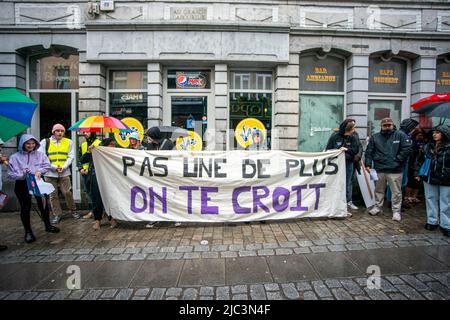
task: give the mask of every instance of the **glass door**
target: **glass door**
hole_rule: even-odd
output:
[[[299,124],[299,142],[298,150],[305,152],[319,152],[324,150],[327,144],[328,140],[332,133],[334,128],[338,128],[343,119],[343,111],[344,97],[339,95],[300,95],[300,110],[299,115],[300,119]]]
[[[401,120],[401,112],[402,100],[368,100],[368,124],[367,133],[369,137],[375,133],[380,131],[380,123],[382,119],[387,117],[391,117],[398,130]]]
[[[206,147],[205,133],[207,128],[207,96],[173,95],[171,97],[171,126],[179,127],[191,131],[195,131],[202,139],[203,143],[203,147]]]

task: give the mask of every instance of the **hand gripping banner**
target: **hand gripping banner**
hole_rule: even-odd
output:
[[[343,153],[337,150],[317,153],[309,153],[278,151],[191,151],[148,151],[101,147],[93,149],[94,164],[101,196],[107,213],[120,220],[133,221],[224,222],[232,222],[296,218],[301,217],[345,217],[347,213],[345,197],[345,158]]]

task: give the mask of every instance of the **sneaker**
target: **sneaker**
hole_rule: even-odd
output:
[[[352,217],[352,213],[348,211],[347,212],[347,217]]]
[[[374,216],[380,213],[381,211],[378,207],[374,206],[373,208],[369,210],[369,214],[373,216]]]
[[[61,216],[57,215],[56,215],[52,217],[50,221],[52,224],[58,224],[61,220]]]
[[[347,205],[350,209],[354,210],[358,210],[358,207],[353,204],[351,200],[350,202],[347,203]]]
[[[426,222],[425,229],[429,231],[434,231],[434,230],[438,229],[439,226],[437,225],[435,225],[427,223]]]
[[[49,233],[59,233],[60,231],[60,229],[52,225],[47,226],[45,227],[45,231]]]
[[[25,237],[25,242],[27,243],[31,243],[35,241],[36,241],[36,239],[32,232],[31,231],[27,231],[29,232],[26,232]]]
[[[181,222],[175,222],[174,226],[176,227],[181,226]]]
[[[5,245],[0,245],[0,251],[8,250],[6,249],[9,248]]]
[[[392,219],[392,220],[400,222],[401,221],[401,217],[400,213],[394,213]]]
[[[148,228],[152,228],[156,226],[158,226],[156,225],[160,222],[156,221],[154,222],[150,222],[144,227]]]
[[[72,215],[73,218],[76,219],[80,219],[82,217],[80,213],[76,212],[73,212]]]
[[[82,217],[84,218],[82,219],[89,219],[93,218],[93,214],[94,213],[90,212]]]

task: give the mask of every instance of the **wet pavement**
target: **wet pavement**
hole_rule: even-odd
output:
[[[145,228],[145,223],[120,222],[118,228],[110,229],[105,219],[100,231],[93,231],[92,220],[76,220],[69,216],[61,221],[59,234],[46,234],[37,214],[32,217],[32,224],[37,241],[31,245],[23,243],[23,231],[18,213],[1,213],[0,218],[0,243],[8,245],[9,249],[0,253],[0,299],[52,299],[136,299],[197,299],[201,300],[294,299],[302,300],[321,299],[363,300],[368,299],[434,299],[450,299],[450,238],[444,236],[438,231],[429,232],[423,228],[426,214],[422,205],[404,212],[401,223],[392,221],[388,209],[378,216],[371,216],[363,209],[353,212],[353,217],[344,219],[302,219],[231,225],[225,224],[185,223],[178,227],[166,222],[150,229]],[[75,265],[80,271],[80,289],[68,290],[68,280]],[[367,281],[373,279],[369,266],[380,268],[380,282]]]

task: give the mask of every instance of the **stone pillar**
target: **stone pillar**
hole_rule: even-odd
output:
[[[100,64],[87,63],[85,59],[86,55],[82,52],[80,52],[79,75],[79,101],[78,105],[79,113],[79,119],[89,116],[96,115],[104,115],[106,112],[106,68]]]
[[[275,92],[273,108],[272,110],[274,122],[272,126],[272,150],[279,150],[298,151],[299,117],[299,53],[289,54],[289,65],[277,65],[275,79]]]
[[[411,92],[411,104],[423,98],[435,93],[436,85],[436,57],[432,56],[422,56],[415,59],[412,63]]]
[[[147,65],[148,79],[148,115],[147,128],[150,128],[154,126],[161,126],[163,118],[163,92],[162,71],[162,67],[160,63],[150,63]]]
[[[357,131],[361,140],[365,140],[367,136],[368,108],[369,59],[369,55],[353,55],[348,59],[347,70],[347,96],[346,117],[355,119],[356,121]]]
[[[208,131],[214,132],[215,138],[215,146],[211,149],[208,146],[208,150],[222,150],[226,150],[226,137],[229,120],[228,97],[228,68],[226,64],[216,64],[215,67],[214,102],[214,122],[210,121],[207,122],[212,124],[208,127]],[[208,115],[208,118],[211,118],[211,115]]]
[[[423,98],[435,93],[436,85],[436,56],[420,56],[412,62],[411,90],[411,104],[412,104]],[[419,121],[421,127],[431,127],[432,125],[431,118],[423,117],[419,117],[419,115],[411,112],[410,117],[415,119]]]
[[[26,61],[24,57],[14,52],[11,53],[0,53],[0,87],[13,87],[19,89],[25,93],[26,89]]]

